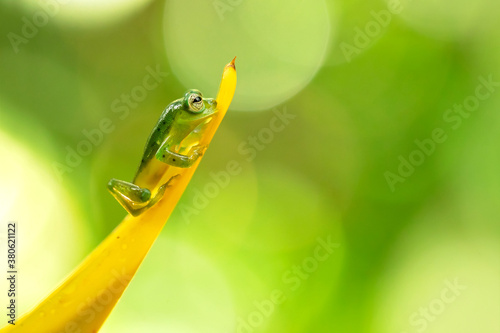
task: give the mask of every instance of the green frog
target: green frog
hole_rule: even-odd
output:
[[[167,188],[176,176],[172,177],[158,188],[160,180],[168,167],[189,168],[202,156],[207,147],[198,144],[204,129],[217,112],[217,104],[214,98],[204,98],[199,90],[192,89],[186,92],[183,97],[174,101],[166,107],[152,131],[147,141],[142,159],[137,172],[132,183],[112,178],[108,183],[108,189],[121,205],[133,216],[137,216],[151,207],[160,200]],[[156,193],[152,197],[152,191],[158,187]]]

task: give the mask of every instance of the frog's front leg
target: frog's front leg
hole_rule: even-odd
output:
[[[196,162],[198,158],[202,156],[204,151],[208,146],[194,146],[191,150],[190,155],[185,155],[177,153],[171,151],[172,143],[167,139],[159,148],[156,154],[156,158],[160,161],[173,166],[183,168],[187,168],[192,166]]]
[[[146,188],[142,188],[135,184],[121,180],[112,178],[108,183],[108,189],[120,204],[133,216],[138,216],[158,202],[161,199],[170,183],[176,176],[174,176],[159,188],[155,196],[151,199],[151,191]]]

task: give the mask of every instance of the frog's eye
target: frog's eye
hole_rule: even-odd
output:
[[[200,112],[202,111],[204,106],[202,98],[199,94],[191,94],[189,97],[188,104],[189,102],[189,107],[190,111],[195,112]]]

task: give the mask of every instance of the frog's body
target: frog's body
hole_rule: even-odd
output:
[[[198,145],[200,136],[205,126],[212,118],[216,112],[216,103],[214,99],[205,99],[198,90],[190,90],[180,99],[174,101],[163,111],[146,144],[144,153],[133,183],[115,179],[111,179],[107,185],[111,193],[130,214],[137,216],[155,204],[163,195],[171,180],[160,186],[159,182],[168,167],[188,168],[201,156],[206,147]],[[153,198],[151,192],[157,189]]]

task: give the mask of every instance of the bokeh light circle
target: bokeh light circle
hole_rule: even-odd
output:
[[[188,88],[197,88],[209,95],[216,95],[223,66],[236,55],[239,80],[237,90],[231,108],[237,110],[263,110],[279,104],[292,97],[308,84],[323,63],[330,38],[330,22],[327,8],[324,0],[314,0],[286,5],[282,3],[263,0],[226,2],[218,1],[172,0],[166,5],[163,24],[166,52],[174,74]]]
[[[1,180],[0,197],[2,204],[0,211],[0,218],[2,222],[2,229],[0,233],[0,243],[6,244],[8,223],[15,222],[17,238],[17,255],[21,277],[21,285],[22,292],[18,293],[19,314],[22,314],[50,292],[78,262],[83,257],[89,237],[89,233],[75,207],[73,202],[68,199],[70,194],[65,192],[61,183],[57,181],[56,175],[49,166],[18,142],[0,131],[0,152],[4,159],[0,167]],[[1,288],[8,291],[7,280],[2,279]],[[2,270],[7,271],[6,260]],[[43,131],[38,131],[41,137]]]
[[[388,267],[380,282],[379,297],[374,332],[425,332],[429,333],[450,332],[464,333],[471,332],[496,332],[500,328],[498,320],[500,304],[494,295],[498,295],[500,291],[498,280],[500,276],[500,267],[497,254],[500,250],[498,240],[485,233],[462,233],[456,220],[449,217],[450,213],[439,207],[423,214],[422,218],[402,236],[400,241],[394,249]]]

